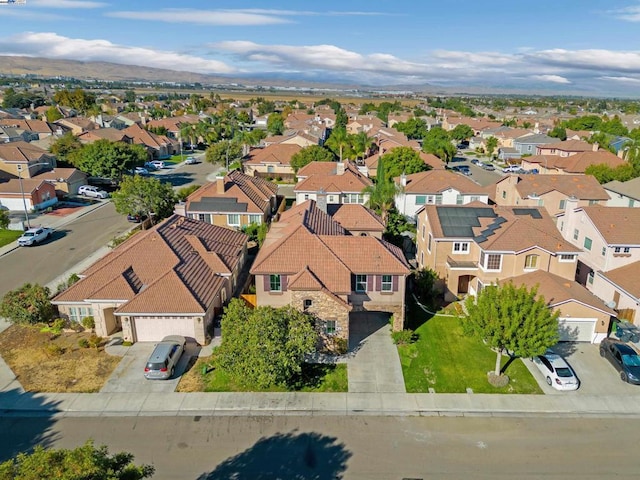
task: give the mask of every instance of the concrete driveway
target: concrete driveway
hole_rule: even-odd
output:
[[[138,342],[129,347],[124,347],[126,351],[121,361],[100,391],[111,393],[117,392],[134,393],[169,393],[175,391],[181,376],[187,368],[190,358],[199,354],[201,347],[194,342],[187,342],[186,350],[177,365],[174,377],[168,380],[147,380],[143,375],[146,363],[156,344],[152,342]]]
[[[547,385],[546,381],[536,366],[529,360],[523,360],[538,382],[545,394],[576,395],[640,395],[640,386],[636,386],[622,382],[615,368],[605,359],[599,356],[599,346],[593,344],[573,342],[562,342],[552,349],[564,357],[574,370],[581,383],[579,389],[573,392],[561,392]]]

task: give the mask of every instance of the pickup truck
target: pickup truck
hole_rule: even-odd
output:
[[[18,238],[17,242],[19,246],[31,246],[40,243],[46,239],[50,238],[53,232],[52,228],[42,227],[38,227],[32,228],[24,232],[22,236]]]

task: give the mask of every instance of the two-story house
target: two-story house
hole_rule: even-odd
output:
[[[565,157],[577,154],[582,152],[599,151],[599,146],[597,143],[591,144],[585,141],[579,140],[566,140],[564,141],[556,141],[555,143],[541,144],[537,146],[535,154],[538,155],[551,155]]]
[[[308,200],[325,201],[327,205],[347,203],[366,204],[369,199],[369,194],[362,192],[365,188],[372,185],[372,181],[365,176],[352,164],[348,162],[312,162],[299,171],[301,180],[295,185],[294,190],[297,205]],[[318,168],[327,169],[324,173],[316,173],[306,176],[310,171]],[[313,164],[323,164],[321,167]]]
[[[351,313],[366,311],[379,311],[392,313],[394,330],[401,330],[404,324],[405,286],[410,270],[400,249],[374,236],[353,236],[318,207],[308,202],[283,213],[279,221],[273,223],[251,269],[251,273],[255,276],[257,304],[277,307],[289,305],[315,316],[317,328],[326,347],[335,346],[334,338],[349,339],[350,324],[358,320],[358,316]]]
[[[603,187],[609,196],[610,198],[606,205],[610,207],[640,207],[640,177],[638,177],[624,182],[622,182],[615,180],[604,184]]]
[[[520,157],[524,155],[535,155],[537,152],[537,147],[543,145],[555,143],[559,140],[556,138],[550,137],[545,134],[530,134],[518,137],[513,140],[513,147],[519,155]]]
[[[529,207],[544,207],[552,217],[565,210],[568,197],[572,197],[578,200],[578,206],[585,206],[606,203],[609,197],[604,189],[594,177],[589,175],[508,175],[500,179],[496,184],[496,193],[490,197],[497,205]]]
[[[245,173],[251,176],[265,178],[271,178],[294,179],[294,170],[290,163],[293,156],[300,151],[303,147],[296,144],[273,144],[260,148],[252,149],[249,153],[247,159],[243,161],[243,168]]]
[[[40,172],[55,167],[56,163],[55,157],[51,155],[48,151],[33,144],[22,141],[6,143],[0,144],[0,170],[17,177],[20,175],[23,179],[32,177],[36,175]]]
[[[541,154],[523,158],[521,165],[524,170],[538,169],[540,174],[585,174],[586,169],[590,166],[604,164],[612,168],[615,168],[626,163],[623,159],[608,151],[602,150],[596,151],[588,151],[576,153],[569,155]]]
[[[268,222],[272,215],[274,215],[277,207],[277,185],[260,178],[248,176],[239,171],[235,170],[224,176],[216,177],[216,181],[200,188],[187,197],[185,202],[178,204],[175,209],[176,213],[211,224],[236,229],[240,229],[251,224],[260,224]]]
[[[447,170],[431,170],[403,176],[394,179],[398,189],[395,199],[395,204],[397,211],[414,221],[418,211],[425,205],[431,204],[440,205],[465,205],[472,202],[479,202],[488,204],[489,195],[485,188],[465,177]]]

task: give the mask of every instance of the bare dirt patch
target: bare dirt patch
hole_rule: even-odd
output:
[[[0,355],[14,372],[18,380],[25,390],[31,392],[98,392],[121,359],[107,354],[103,348],[83,348],[78,345],[79,338],[87,339],[92,335],[88,332],[76,333],[63,332],[59,335],[41,332],[38,327],[12,325],[0,335]]]
[[[176,390],[178,392],[203,392],[205,388],[205,385],[202,373],[203,367],[207,368],[211,359],[193,357],[190,359],[186,370],[182,376]]]

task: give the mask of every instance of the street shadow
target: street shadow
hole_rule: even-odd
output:
[[[61,229],[59,230],[55,230],[51,233],[50,237],[41,242],[40,245],[46,245],[61,239],[67,236],[68,233],[70,233],[70,230],[66,229]]]
[[[20,391],[18,388],[0,392],[0,447],[0,463],[9,459],[22,452],[31,452],[35,446],[40,445],[44,447],[50,447],[58,438],[58,434],[51,429],[56,422],[55,415],[60,412],[58,408],[59,402],[48,401],[41,395]]]
[[[170,173],[157,178],[161,179],[161,181],[170,183],[174,187],[178,186],[182,186],[193,182],[194,173],[186,172],[180,172],[176,173]]]
[[[327,480],[342,479],[347,467],[347,462],[352,455],[336,438],[314,433],[299,433],[293,432],[285,434],[279,433],[269,437],[264,437],[257,441],[254,445],[243,452],[222,462],[213,471],[199,475],[198,480],[265,480],[269,479],[312,480]]]

